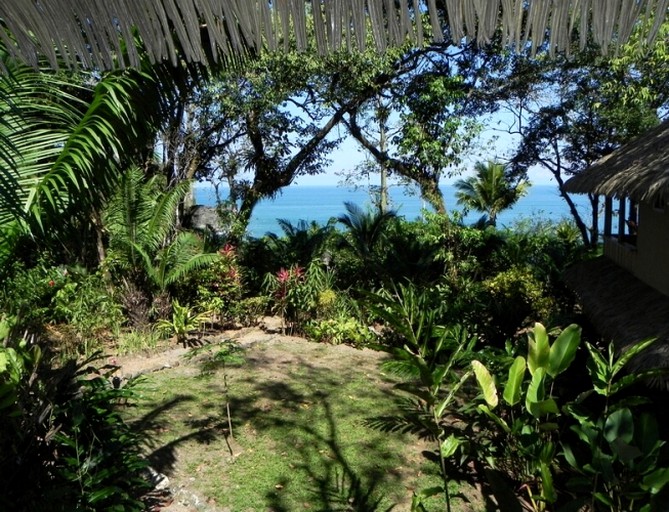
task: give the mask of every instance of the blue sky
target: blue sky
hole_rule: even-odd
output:
[[[338,185],[343,181],[342,177],[338,176],[337,172],[354,169],[356,165],[365,160],[365,154],[356,141],[350,135],[331,155],[332,164],[323,174],[299,177],[295,183],[299,186],[329,186]],[[481,135],[481,141],[485,142],[497,136],[493,146],[493,153],[489,153],[483,156],[472,156],[467,167],[471,169],[476,161],[488,159],[498,159],[503,161],[510,157],[518,139],[506,133],[505,129],[509,122],[507,116],[498,114],[486,123],[487,127]],[[530,182],[534,185],[546,185],[555,183],[549,171],[539,167],[531,168],[529,174]],[[456,180],[467,176],[467,171],[461,175],[451,178],[442,178],[442,184],[449,184]]]

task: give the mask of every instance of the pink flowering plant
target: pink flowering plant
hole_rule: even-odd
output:
[[[264,288],[271,301],[272,311],[281,317],[284,332],[301,333],[306,323],[315,311],[317,303],[318,288],[310,277],[310,269],[306,269],[298,265],[293,265],[288,268],[282,268],[274,274],[270,273],[265,276]]]
[[[237,310],[242,300],[243,292],[243,275],[238,263],[237,248],[229,243],[218,250],[218,259],[198,272],[194,279],[194,299],[190,300],[197,304],[198,309],[209,311],[213,313],[218,321],[225,323],[234,322],[239,314]]]

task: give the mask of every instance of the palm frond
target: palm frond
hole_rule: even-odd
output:
[[[551,50],[569,50],[573,27],[580,27],[580,47],[592,41],[606,52],[610,46],[625,44],[638,21],[645,17],[655,17],[647,39],[653,42],[667,14],[667,2],[650,0],[578,1],[574,0],[490,1],[452,0],[445,2],[426,0],[391,2],[387,0],[327,0],[306,3],[302,0],[263,1],[233,0],[156,0],[149,2],[125,0],[109,0],[29,2],[25,0],[4,0],[0,5],[3,37],[12,56],[36,66],[40,56],[45,56],[52,66],[83,67],[89,69],[112,69],[140,65],[142,49],[147,53],[152,62],[217,62],[250,52],[287,47],[292,37],[300,50],[308,46],[307,26],[313,24],[318,53],[338,50],[342,47],[364,49],[369,31],[378,50],[383,51],[390,45],[402,45],[409,39],[421,44],[426,35],[415,11],[424,12],[430,21],[432,38],[436,41],[444,40],[443,27],[447,27],[453,42],[467,37],[485,44],[499,30],[509,45],[524,47],[530,42],[534,51],[547,42]]]
[[[203,268],[217,261],[221,257],[216,253],[203,253],[203,244],[201,239],[195,234],[188,232],[180,232],[171,244],[161,250],[156,257],[159,271],[156,276],[159,278],[158,285],[162,289],[182,279],[187,275],[195,271]]]

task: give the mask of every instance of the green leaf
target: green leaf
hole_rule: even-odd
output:
[[[604,427],[604,437],[610,444],[617,440],[621,440],[628,444],[632,441],[634,434],[634,425],[632,412],[627,407],[614,412],[607,417]]]
[[[489,417],[504,430],[507,434],[511,432],[511,430],[507,423],[501,418],[495,414],[489,409],[487,405],[483,404],[479,404],[477,408]]]
[[[595,347],[588,343],[585,344],[590,356],[587,362],[587,368],[592,381],[594,390],[601,395],[607,396],[609,383],[612,378],[612,374],[611,369],[608,364],[600,353]]]
[[[6,369],[8,364],[8,358],[6,353],[3,349],[1,352],[0,350],[0,373],[4,373]]]
[[[577,324],[572,324],[565,328],[550,348],[548,362],[548,374],[554,378],[567,369],[574,359],[581,340],[581,329]]]
[[[645,476],[641,484],[642,489],[649,491],[652,495],[659,493],[669,481],[669,468],[659,468]]]
[[[455,437],[456,436],[452,434],[440,444],[440,449],[442,457],[447,458],[451,457],[456,451],[463,441],[459,438]]]
[[[444,486],[435,486],[429,488],[423,489],[417,492],[416,495],[423,499],[432,497],[440,494],[444,492]]]
[[[476,379],[483,393],[485,401],[492,410],[498,405],[498,397],[496,387],[493,378],[485,366],[479,360],[473,360],[471,363]]]
[[[542,324],[537,322],[535,324],[533,332],[528,335],[528,357],[527,364],[531,375],[534,375],[538,368],[545,368],[548,363],[550,351],[550,347],[547,332],[545,328]]]
[[[613,366],[612,370],[614,376],[622,370],[630,360],[638,355],[646,349],[657,341],[657,338],[650,338],[652,339],[647,339],[633,345],[626,349],[624,353],[618,358]]]
[[[540,467],[542,481],[541,484],[542,486],[541,499],[549,503],[554,503],[557,499],[557,495],[554,488],[552,475],[548,464],[544,462],[541,462]]]
[[[594,497],[599,501],[609,507],[614,507],[614,503],[611,497],[608,495],[604,493],[600,492],[596,492],[595,494],[594,492]]]
[[[531,415],[537,418],[549,414],[557,414],[559,411],[557,404],[552,398],[545,399],[545,392],[544,388],[546,373],[546,368],[537,368],[529,385],[526,397],[526,408]]]
[[[509,370],[509,374],[503,395],[504,400],[511,406],[515,405],[520,402],[521,396],[521,389],[526,367],[526,360],[521,356],[517,356]]]

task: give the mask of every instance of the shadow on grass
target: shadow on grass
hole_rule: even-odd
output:
[[[251,368],[222,369],[204,379],[190,379],[188,383],[191,394],[177,396],[151,410],[135,422],[137,428],[153,434],[154,443],[149,458],[152,466],[161,473],[171,474],[177,461],[177,448],[193,441],[204,444],[230,441],[225,395],[221,394],[219,405],[213,412],[200,404],[193,386],[201,386],[203,391],[221,392],[221,381],[231,381],[228,398],[234,429],[242,425],[250,425],[254,431],[271,437],[273,448],[265,451],[290,452],[290,463],[280,461],[278,473],[267,489],[255,488],[254,492],[265,499],[265,506],[277,512],[295,510],[295,495],[299,495],[313,510],[374,512],[393,510],[389,498],[382,495],[384,489],[403,489],[403,472],[396,467],[404,465],[401,440],[394,445],[386,443],[386,434],[366,427],[363,420],[373,412],[382,397],[387,409],[397,406],[401,399],[382,380],[374,381],[354,366],[333,368],[312,364],[304,357],[296,356],[283,377],[262,378]],[[160,445],[156,441],[161,428],[171,429],[178,436]],[[254,439],[247,439],[242,431],[238,441],[248,449],[262,450]],[[190,402],[192,413],[176,409]],[[258,469],[258,478],[247,485],[259,485],[262,469]],[[220,378],[225,371],[232,373],[232,377]],[[364,430],[359,437],[352,437]]]

